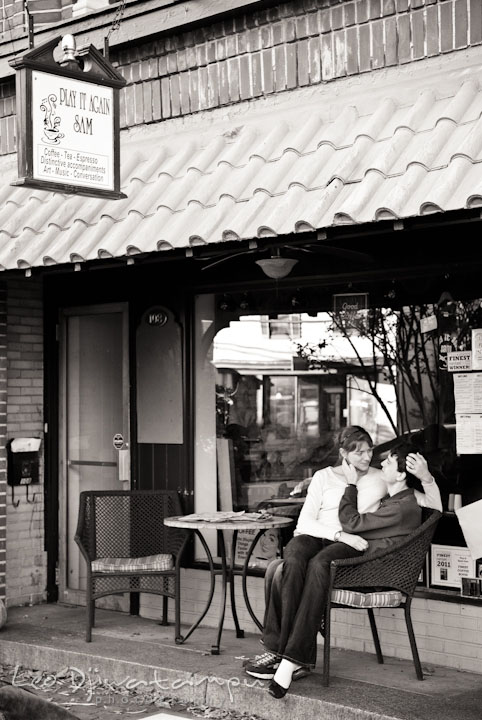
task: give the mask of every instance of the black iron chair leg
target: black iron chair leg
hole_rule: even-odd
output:
[[[418,680],[423,681],[424,677],[421,665],[417,647],[411,617],[410,609],[411,602],[409,597],[404,606],[405,617],[407,628],[416,674]]]
[[[180,575],[179,560],[176,566],[175,585],[175,595],[174,599],[175,611],[175,641],[177,645],[183,642],[183,639],[181,635],[181,609],[180,586]]]
[[[375,619],[374,612],[372,608],[367,608],[373,640],[375,647],[377,658],[379,664],[383,664],[384,662],[376,624]]]
[[[330,648],[331,636],[330,638],[331,630],[331,610],[330,601],[328,600],[325,611],[324,620],[324,649],[323,672],[323,686],[329,686],[330,664]]]
[[[162,620],[160,624],[163,626],[165,626],[169,625],[168,618],[168,597],[164,595],[163,597],[162,595],[163,605],[162,616]]]
[[[87,615],[86,638],[86,642],[91,642],[92,636],[92,627],[94,626],[95,614],[95,602],[90,591],[88,594],[87,603]]]

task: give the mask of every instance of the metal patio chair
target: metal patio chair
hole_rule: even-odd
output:
[[[80,493],[79,517],[75,540],[87,564],[86,602],[87,612],[86,641],[91,642],[91,630],[95,623],[95,602],[98,598],[119,593],[153,593],[163,596],[162,624],[167,626],[168,598],[175,599],[175,637],[180,636],[180,558],[185,545],[189,539],[189,531],[165,527],[163,517],[183,515],[178,492],[166,490],[135,490],[131,491],[84,491]]]
[[[417,679],[424,680],[411,618],[411,601],[421,572],[438,522],[442,514],[436,510],[425,510],[427,518],[419,528],[402,540],[387,548],[359,557],[332,561],[330,571],[330,588],[321,631],[324,636],[324,654],[323,685],[329,686],[330,658],[330,629],[332,608],[359,609],[367,609],[378,663],[384,663],[373,609],[381,607],[403,608]]]

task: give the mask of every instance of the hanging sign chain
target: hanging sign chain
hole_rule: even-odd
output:
[[[125,9],[125,0],[121,0],[117,9],[107,36],[107,41],[111,34],[115,31],[119,29],[121,24]]]

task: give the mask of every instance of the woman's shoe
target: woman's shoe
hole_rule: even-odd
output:
[[[303,666],[293,672],[292,679],[294,681],[307,677],[311,674],[311,670],[309,667]]]
[[[277,699],[282,699],[286,694],[289,688],[284,688],[280,685],[273,679],[269,682],[268,691],[270,695]]]
[[[254,660],[248,660],[243,662],[244,670],[250,675],[259,679],[272,680],[280,662],[279,657],[270,652],[266,652],[257,656],[256,656]]]

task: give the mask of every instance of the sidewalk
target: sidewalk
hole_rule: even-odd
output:
[[[284,700],[275,701],[266,691],[267,684],[246,675],[242,669],[242,660],[261,651],[258,635],[250,634],[243,639],[236,639],[234,631],[224,630],[222,638],[222,650],[219,656],[212,656],[209,651],[215,635],[215,628],[199,628],[184,645],[176,646],[173,626],[163,627],[151,620],[98,609],[92,644],[84,641],[85,609],[50,604],[8,609],[8,623],[0,632],[0,664],[21,668],[14,682],[28,686],[34,676],[23,669],[39,671],[36,681],[45,682],[45,673],[59,673],[79,702],[110,702],[114,708],[122,697],[128,695],[138,718],[154,713],[158,709],[147,703],[155,696],[168,704],[171,697],[200,706],[207,706],[270,720],[280,720],[288,715],[293,720],[406,720],[480,720],[482,704],[482,675],[462,672],[438,666],[424,666],[427,678],[422,682],[417,681],[412,662],[387,657],[383,666],[377,664],[375,655],[334,649],[332,655],[330,687],[324,688],[321,683],[320,665],[311,677],[295,682]]]

